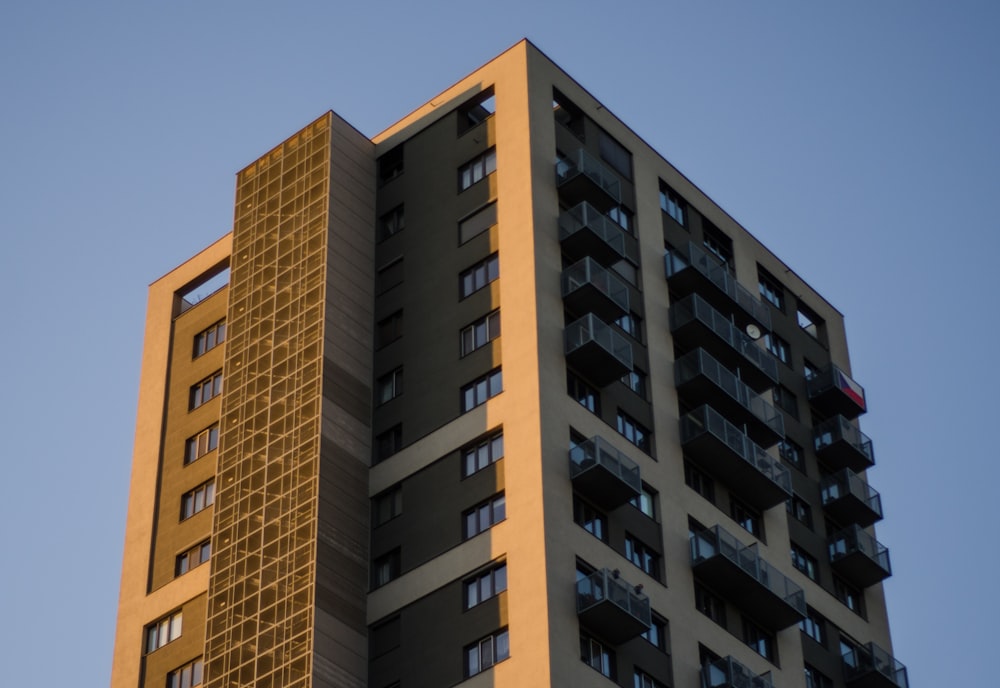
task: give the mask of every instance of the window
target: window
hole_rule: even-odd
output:
[[[405,227],[405,221],[404,206],[401,204],[388,212],[380,218],[378,228],[378,241],[383,241],[403,230]]]
[[[201,657],[191,662],[168,673],[166,684],[167,688],[192,688],[203,684],[203,661]]]
[[[506,564],[502,564],[464,582],[464,605],[467,610],[493,597],[506,590],[507,582],[507,571]]]
[[[834,577],[834,594],[837,599],[851,610],[860,616],[864,616],[863,599],[863,595],[861,590],[843,581],[841,578]]]
[[[497,279],[499,275],[498,254],[494,253],[484,260],[468,268],[459,275],[460,291],[461,298],[467,297]]]
[[[651,620],[651,624],[648,630],[642,633],[641,637],[658,649],[663,652],[667,652],[667,622],[653,613]]]
[[[685,473],[685,484],[714,505],[715,500],[714,487],[714,481],[705,473],[696,467],[689,461],[685,461],[684,467]]]
[[[375,334],[375,348],[379,349],[398,339],[402,336],[403,320],[403,310],[398,310],[377,323]]]
[[[464,535],[465,539],[471,538],[505,519],[505,497],[502,493],[490,499],[463,513],[464,525]]]
[[[651,445],[650,439],[651,435],[649,431],[623,411],[619,410],[617,414],[617,431],[625,437],[628,441],[647,453],[649,453]]]
[[[803,364],[803,370],[804,376],[806,380],[810,380],[818,375],[820,371],[818,367],[812,363],[808,359],[804,359]]]
[[[193,353],[193,357],[198,357],[225,341],[226,327],[225,321],[220,321],[198,334],[194,336]]]
[[[765,345],[768,351],[785,364],[790,364],[790,348],[788,342],[783,339],[779,336],[773,333],[765,333],[764,338]]]
[[[814,338],[819,339],[820,335],[820,331],[824,322],[814,311],[801,302],[797,304],[797,322],[800,328],[805,331]]]
[[[182,495],[181,502],[181,520],[186,519],[203,510],[214,503],[214,497],[215,491],[214,480],[209,481]]]
[[[495,113],[496,108],[494,90],[490,87],[461,106],[458,110],[458,134],[460,135],[484,121]]]
[[[715,256],[732,271],[734,267],[732,262],[733,256],[733,247],[732,240],[707,219],[703,219],[703,244],[707,250]]]
[[[805,618],[799,622],[799,629],[806,635],[822,645],[825,645],[826,639],[825,626],[824,619],[813,609],[807,607],[807,614]]]
[[[222,371],[218,371],[208,378],[191,387],[189,405],[189,410],[193,410],[199,407],[208,401],[222,393]]]
[[[502,392],[502,379],[501,370],[497,368],[486,375],[464,386],[461,390],[462,413],[469,411]]]
[[[604,646],[602,642],[585,634],[580,634],[581,658],[583,662],[606,677],[615,680],[616,674],[615,657],[613,651]]]
[[[614,324],[634,339],[641,342],[641,328],[642,318],[637,314],[633,312],[622,316],[615,320]]]
[[[829,677],[823,674],[810,665],[805,664],[806,688],[834,688],[834,683]]]
[[[637,668],[634,671],[633,688],[666,688],[665,684],[653,678],[649,675]]]
[[[696,583],[695,586],[695,595],[696,609],[719,625],[725,627],[726,625],[726,619],[725,606],[723,601],[701,585]]]
[[[801,471],[805,472],[804,456],[802,447],[792,441],[787,439],[783,439],[779,443],[778,447],[779,455],[782,459]]]
[[[786,501],[786,511],[795,519],[800,522],[811,530],[813,527],[813,520],[810,505],[804,500],[796,495],[794,495]]]
[[[374,497],[372,501],[372,520],[374,526],[379,526],[391,520],[402,513],[402,508],[403,496],[401,484],[398,484]]]
[[[459,186],[459,191],[464,190],[496,171],[496,152],[494,148],[491,149],[471,160],[459,168],[458,172]]]
[[[656,519],[656,492],[643,482],[639,495],[630,499],[629,503],[651,519]]]
[[[554,88],[553,97],[553,109],[555,121],[565,127],[575,135],[582,142],[585,138],[585,117],[580,109],[560,92]]]
[[[637,370],[633,370],[625,374],[620,380],[628,388],[643,399],[646,399],[646,378],[645,374]]]
[[[681,227],[686,227],[687,205],[686,201],[665,183],[660,180],[660,203],[661,209],[677,222]]]
[[[783,312],[785,307],[785,296],[783,286],[774,278],[762,268],[758,266],[758,287],[760,296],[765,300]]]
[[[504,454],[503,434],[502,431],[493,434],[467,447],[462,450],[462,471],[463,477],[467,477],[483,469],[502,458]]]
[[[574,373],[567,371],[567,391],[568,395],[579,403],[592,413],[600,415],[600,392]]]
[[[730,496],[731,516],[740,526],[750,533],[758,538],[763,539],[763,535],[762,520],[760,512]]]
[[[611,219],[623,229],[630,233],[634,233],[634,224],[633,213],[624,206],[620,205],[611,209],[607,212],[607,216]]]
[[[652,577],[658,580],[660,579],[660,555],[649,547],[630,534],[626,534],[625,539],[625,557],[636,566]]]
[[[401,549],[398,547],[378,557],[374,560],[372,570],[373,574],[373,587],[376,588],[386,584],[400,575],[401,571]]]
[[[175,576],[179,576],[186,573],[190,570],[208,561],[211,553],[211,542],[207,540],[181,554],[177,555],[175,563]]]
[[[489,636],[465,648],[466,668],[466,676],[472,676],[486,670],[495,664],[509,658],[509,640],[508,631],[504,629]]]
[[[497,224],[497,208],[496,203],[490,203],[466,218],[459,222],[459,243],[462,244],[481,234]]]
[[[808,554],[800,547],[792,542],[791,547],[791,558],[793,567],[802,572],[812,580],[817,582],[818,578],[818,567],[817,560]]]
[[[628,180],[632,180],[632,157],[630,152],[604,130],[599,130],[599,150],[601,158],[623,177]]]
[[[404,153],[403,144],[400,144],[378,158],[378,172],[380,184],[383,184],[401,175],[404,169]]]
[[[182,633],[182,612],[178,611],[173,614],[169,615],[146,627],[145,635],[146,637],[146,653],[152,652],[159,648],[180,637]]]
[[[381,294],[398,285],[403,282],[404,276],[404,265],[403,258],[400,256],[388,262],[378,269],[376,276],[376,295]]]
[[[777,386],[772,389],[772,394],[774,405],[784,411],[791,417],[797,420],[799,419],[797,399],[795,395],[789,390],[783,386]]]
[[[463,328],[460,333],[460,340],[461,356],[464,356],[484,346],[494,339],[500,336],[500,317],[498,309]]]
[[[208,453],[214,450],[218,447],[219,435],[219,428],[218,424],[214,424],[186,441],[184,463],[189,464]]]
[[[378,405],[384,404],[402,394],[403,390],[403,369],[400,367],[378,378],[376,385],[376,391],[377,397],[376,401]]]
[[[379,434],[375,438],[375,463],[382,461],[401,450],[402,446],[402,426],[398,424]]]
[[[574,514],[574,521],[585,530],[593,535],[601,541],[607,542],[608,531],[606,515],[574,494],[573,502]]]
[[[775,661],[776,657],[775,651],[776,649],[774,636],[755,624],[744,618],[743,623],[743,640],[748,646],[763,657],[773,662]]]

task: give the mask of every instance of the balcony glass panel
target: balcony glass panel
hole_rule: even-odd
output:
[[[576,585],[578,614],[584,623],[614,644],[619,644],[648,630],[651,623],[651,613],[650,602],[647,596],[638,591],[615,571],[603,569],[579,580]]]
[[[766,427],[773,438],[771,445],[785,435],[782,415],[770,404],[748,386],[734,373],[725,367],[707,352],[699,348],[675,361],[675,384],[679,389],[700,377],[704,377],[711,382],[730,399],[741,407],[760,423]]]
[[[621,505],[640,494],[642,487],[639,466],[602,437],[594,437],[571,448],[569,453],[571,478],[576,486],[586,496],[599,505],[608,508]]]
[[[597,262],[588,256],[566,268],[562,274],[562,295],[567,304],[572,304],[577,311],[592,311],[607,319],[613,319],[629,312],[629,291],[627,285],[611,271],[604,268]]]
[[[773,688],[773,684],[769,675],[757,675],[753,673],[745,666],[730,656],[715,661],[703,666],[701,673],[701,688]]]
[[[728,269],[726,265],[720,262],[716,256],[690,241],[686,246],[676,249],[668,250],[665,255],[666,276],[668,280],[686,270],[694,270],[724,294],[752,319],[766,330],[771,329],[771,314],[768,306],[763,303],[749,290],[738,282]]]
[[[592,313],[588,314],[568,325],[564,331],[565,354],[572,364],[590,380],[602,386],[620,378],[624,373],[632,370],[633,362],[632,346],[626,337],[610,325],[602,321]]]
[[[908,679],[906,667],[886,651],[874,643],[869,643],[846,651],[842,656],[845,678],[849,685],[893,685],[899,688],[908,688]],[[872,673],[876,674],[889,681],[864,681]]]
[[[828,419],[814,427],[814,449],[824,459],[843,464],[847,467],[857,471],[871,467],[875,463],[872,440],[845,417],[839,415]]]
[[[867,526],[883,518],[880,494],[854,472],[846,468],[832,475],[825,476],[820,484],[822,501],[824,508],[841,516],[836,520],[849,521],[862,526]]]
[[[887,578],[891,575],[891,567],[888,549],[858,525],[853,525],[831,536],[828,546],[831,564],[852,582],[862,587],[867,587]]]
[[[770,387],[777,383],[778,379],[777,359],[769,352],[755,344],[753,340],[737,328],[733,322],[715,309],[703,298],[697,294],[693,294],[671,305],[669,315],[671,331],[676,332],[695,322],[710,332],[718,339],[728,345],[729,349],[738,354],[739,363],[751,365],[744,368],[743,379],[755,389]],[[750,379],[750,373],[758,371],[754,379]]]
[[[621,184],[616,174],[599,160],[584,149],[580,147],[572,155],[559,159],[556,164],[557,185],[564,191],[569,191],[574,197],[585,196],[594,202],[605,204],[605,199],[593,196],[593,191],[587,189],[582,185],[577,186],[576,181],[582,178],[587,180],[594,188],[605,195],[607,200],[606,205],[618,205],[621,200]]]
[[[810,401],[816,406],[827,413],[840,414],[853,419],[867,411],[864,389],[836,365],[831,364],[811,377],[807,381],[807,391]]]
[[[605,265],[610,265],[624,258],[631,259],[627,234],[623,228],[588,202],[584,201],[561,213],[559,220],[559,235],[565,252],[575,258],[589,255]]]
[[[709,529],[693,533],[690,541],[691,547],[692,565],[697,565],[716,557],[722,557],[738,567],[760,585],[790,606],[804,618],[806,611],[805,595],[803,589],[760,557],[756,545],[745,546],[734,536],[718,526]],[[733,600],[739,604],[745,603],[749,600]]]

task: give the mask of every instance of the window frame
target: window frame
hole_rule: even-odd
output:
[[[473,475],[495,463],[504,457],[504,447],[503,430],[501,429],[482,437],[474,442],[467,445],[460,450],[461,470],[463,479]]]
[[[465,269],[459,273],[459,295],[461,301],[499,279],[499,261],[498,252],[493,252],[492,254]],[[480,269],[482,282],[480,284]]]
[[[505,493],[501,491],[490,498],[477,504],[473,507],[462,512],[463,534],[463,541],[469,540],[484,532],[489,530],[496,525],[506,520],[506,506]]]
[[[503,628],[480,639],[464,648],[465,677],[469,678],[489,669],[510,657],[509,632],[508,628]],[[483,661],[485,647],[489,648],[489,659],[487,663]]]
[[[504,561],[463,580],[463,609],[468,610],[486,602],[507,590],[507,565]]]
[[[477,350],[485,347],[491,342],[501,336],[501,327],[500,310],[496,309],[460,329],[460,358],[467,356]]]
[[[397,398],[403,394],[403,367],[400,366],[380,376],[376,382],[376,406],[382,406]]]
[[[189,411],[194,411],[222,394],[223,388],[223,371],[220,369],[211,375],[203,379],[199,382],[191,386],[189,397]]]
[[[225,342],[226,333],[226,320],[222,319],[195,335],[193,339],[192,359],[195,359],[205,354]],[[198,345],[203,342],[203,347]]]
[[[469,160],[458,168],[458,189],[460,193],[474,186],[496,172],[497,166],[496,147],[493,146]]]
[[[619,408],[616,417],[616,431],[629,442],[647,454],[651,454],[652,440],[652,432],[624,411]]]
[[[214,504],[215,496],[215,478],[213,477],[181,495],[180,521],[184,521],[198,514]]]
[[[165,646],[181,637],[183,633],[183,610],[180,609],[161,617],[155,621],[146,625],[144,631],[144,654],[149,654]]]
[[[460,394],[460,407],[462,413],[467,413],[484,404],[491,399],[503,392],[502,369],[498,367],[486,374],[461,387]]]
[[[219,427],[219,423],[216,422],[185,441],[185,446],[184,465],[189,465],[211,452],[217,450],[220,436]]]

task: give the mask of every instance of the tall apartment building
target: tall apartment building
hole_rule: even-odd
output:
[[[627,688],[908,688],[905,668],[893,658],[882,581],[891,573],[888,553],[871,528],[882,516],[879,496],[866,479],[875,456],[856,419],[867,410],[863,389],[851,376],[842,315],[533,45],[524,40],[371,140],[328,112],[238,173],[233,231],[150,286],[112,685],[116,688],[276,687],[619,686]]]

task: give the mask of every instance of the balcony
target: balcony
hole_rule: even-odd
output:
[[[738,376],[725,367],[704,350],[699,348],[676,360],[674,366],[674,377],[677,390],[691,405],[710,404],[731,420],[744,426],[745,431],[752,440],[764,447],[772,446],[784,437],[783,418],[777,410],[740,380]]]
[[[697,292],[718,309],[725,312],[733,311],[733,305],[738,306],[734,314],[740,326],[745,327],[752,323],[765,330],[771,330],[771,314],[769,308],[749,290],[739,283],[730,272],[727,266],[719,261],[716,256],[690,241],[686,247],[668,250],[665,255],[666,278],[673,296],[684,296]]]
[[[870,526],[883,518],[880,494],[852,471],[845,468],[835,474],[824,477],[820,484],[823,509],[832,519],[840,523],[850,523],[865,527]]]
[[[807,380],[807,392],[810,403],[826,415],[838,414],[850,419],[854,419],[867,411],[864,389],[837,366],[832,364]]]
[[[642,487],[639,466],[601,437],[594,437],[571,448],[569,453],[570,463],[570,475],[575,490],[592,502],[604,509],[612,509],[640,495]]]
[[[769,674],[761,675],[753,674],[746,666],[729,656],[704,665],[701,670],[701,688],[773,688],[773,684]]]
[[[869,587],[891,576],[891,566],[887,548],[859,526],[855,525],[842,530],[831,537],[828,544],[831,566],[848,581],[861,588]]]
[[[592,312],[603,320],[610,321],[629,313],[629,292],[627,284],[588,256],[563,270],[562,276],[562,294],[565,306],[572,312],[579,313]]]
[[[906,667],[887,652],[872,642],[846,651],[842,656],[845,680],[849,688],[908,688],[908,680]]]
[[[557,187],[560,194],[569,206],[586,201],[598,208],[602,213],[621,203],[621,183],[613,171],[581,147],[573,155],[560,158],[556,164]]]
[[[744,433],[709,406],[701,406],[681,418],[680,438],[685,454],[695,460],[753,507],[763,510],[783,502],[792,495],[791,478],[789,470],[750,439]]]
[[[603,387],[620,378],[627,372],[632,371],[632,347],[627,338],[592,313],[588,314],[568,325],[564,331],[565,354],[568,362],[595,384]]]
[[[797,624],[806,614],[805,596],[802,589],[759,556],[756,545],[747,547],[720,526],[693,533],[691,539],[692,567],[695,575],[728,599],[745,613],[774,632]]]
[[[624,229],[589,203],[583,202],[559,214],[559,235],[563,253],[575,260],[589,255],[603,265],[611,265],[629,256],[629,239]]]
[[[832,469],[848,468],[855,472],[862,472],[875,464],[872,441],[844,416],[836,416],[821,423],[814,428],[814,448],[817,455]]]
[[[704,347],[719,361],[730,370],[739,368],[742,381],[758,392],[774,386],[778,381],[778,364],[773,355],[757,345],[732,322],[716,310],[703,298],[697,294],[693,294],[671,305],[669,312],[670,329],[676,339],[686,348]]]
[[[577,612],[582,624],[612,644],[618,645],[647,631],[651,623],[651,611],[648,597],[636,591],[634,587],[622,578],[617,570],[613,572],[604,569],[579,580],[576,585]]]

